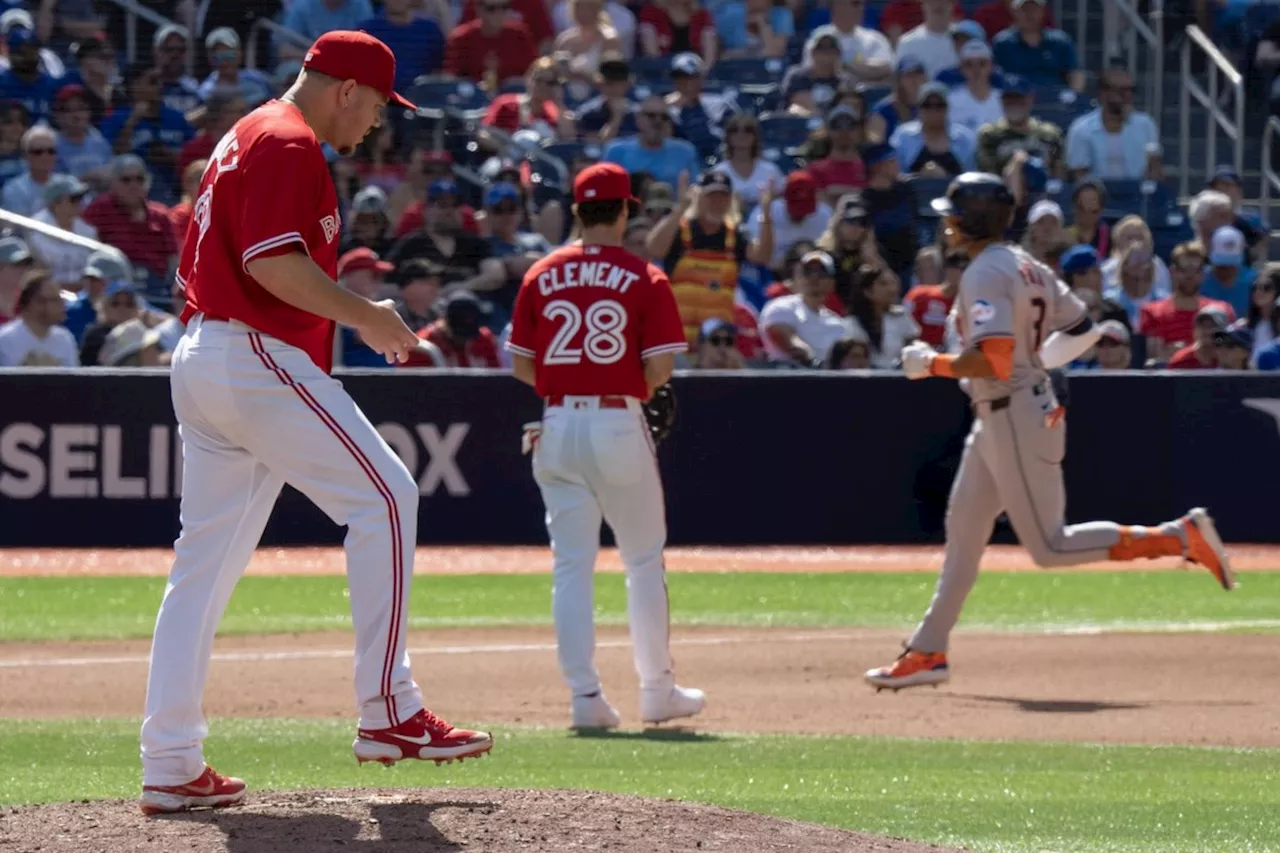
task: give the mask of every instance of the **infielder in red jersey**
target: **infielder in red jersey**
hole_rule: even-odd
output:
[[[334,283],[340,232],[338,202],[320,143],[350,152],[379,122],[387,102],[413,107],[393,91],[394,56],[383,43],[364,33],[335,30],[314,42],[290,91],[243,117],[217,144],[202,179],[178,274],[186,293],[186,333],[173,353],[171,390],[183,444],[182,529],[155,629],[141,741],[144,784],[140,805],[146,815],[237,803],[244,798],[245,782],[216,773],[205,763],[201,745],[208,732],[201,705],[214,634],[234,587],[255,549],[283,484],[295,486],[348,531],[346,543],[351,609],[356,634],[355,683],[360,719],[354,750],[358,759],[390,763],[405,758],[448,760],[482,754],[493,745],[488,734],[455,729],[424,709],[421,693],[411,674],[405,639],[416,535],[418,489],[413,477],[330,373],[336,322],[354,327],[373,350],[402,363],[418,342],[389,301],[374,304]]]
[[[575,214],[581,227],[582,241],[559,249],[530,268],[517,295],[507,349],[513,354],[513,373],[536,390],[546,403],[542,422],[528,428],[534,475],[543,496],[553,555],[553,610],[561,669],[571,693],[574,728],[613,728],[621,723],[618,713],[606,700],[594,662],[593,579],[602,519],[610,523],[627,573],[629,619],[641,689],[641,718],[650,724],[695,715],[706,705],[703,691],[675,685],[669,645],[669,616],[663,552],[666,536],[664,499],[655,451],[640,405],[671,378],[676,354],[687,349],[684,328],[668,279],[658,268],[621,247],[635,201],[628,173],[617,165],[605,163],[586,168],[574,181]]]

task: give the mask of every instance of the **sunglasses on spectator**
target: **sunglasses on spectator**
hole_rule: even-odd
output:
[[[1131,94],[1136,91],[1136,87],[1133,83],[1128,85],[1115,85],[1108,87],[1109,91],[1116,92],[1122,94]]]
[[[1101,214],[1103,208],[1099,207],[1079,207],[1078,205],[1077,209],[1080,213],[1097,216]]]
[[[481,8],[485,11],[495,13],[508,11],[511,7],[507,4],[484,4]]]
[[[736,344],[736,340],[734,336],[725,334],[727,335],[716,334],[711,336],[706,339],[708,344],[715,347],[731,347]]]
[[[36,156],[45,155],[56,155],[56,148],[31,148],[26,151],[30,155]]]
[[[109,307],[116,308],[129,308],[136,307],[136,299],[132,296],[125,296],[111,299],[108,303]]]
[[[649,218],[654,219],[664,218],[670,214],[673,208],[661,205],[655,205],[644,208],[644,212]]]
[[[939,110],[947,108],[947,104],[945,101],[937,100],[928,100],[920,105],[920,109]]]
[[[1100,348],[1112,348],[1124,345],[1122,342],[1107,338],[1101,338],[1098,342],[1096,346]]]
[[[501,204],[493,208],[494,213],[500,215],[508,215],[518,213],[520,212],[520,206],[513,204]]]
[[[1203,270],[1204,265],[1203,261],[1184,261],[1173,265],[1174,271],[1197,273]]]
[[[1271,282],[1265,281],[1255,283],[1256,289],[1263,292],[1275,292],[1276,286]]]
[[[127,184],[140,183],[144,183],[146,179],[145,175],[139,174],[127,174],[118,176],[117,180],[122,183]]]
[[[731,134],[738,133],[744,133],[754,135],[756,130],[750,125],[732,125],[727,128],[727,132]]]
[[[455,209],[459,207],[459,203],[456,199],[448,198],[438,198],[430,202],[433,207],[444,209]]]
[[[666,112],[652,111],[642,111],[641,115],[652,121],[659,122],[665,122],[670,120],[670,116]]]

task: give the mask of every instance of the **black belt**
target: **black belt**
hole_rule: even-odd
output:
[[[1011,403],[1011,397],[1008,396],[987,402],[990,412],[997,412],[1008,408]],[[1033,393],[1038,396],[1044,394],[1046,390],[1044,382],[1035,384],[1031,389]],[[975,410],[982,404],[975,404]]]

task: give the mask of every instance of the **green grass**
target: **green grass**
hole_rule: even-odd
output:
[[[1183,572],[1103,573],[1040,572],[994,573],[983,576],[966,607],[962,628],[1033,630],[1082,625],[1124,629],[1156,628],[1169,623],[1228,623],[1217,627],[1263,630],[1280,629],[1280,573],[1246,574],[1240,589],[1224,594],[1202,570]],[[676,574],[669,575],[673,621],[686,625],[826,627],[905,627],[914,624],[929,601],[936,576],[927,573],[781,574]],[[165,580],[135,577],[51,578],[0,578],[0,641],[63,639],[143,638],[150,636]],[[550,584],[546,576],[421,576],[414,580],[411,627],[421,628],[550,624]],[[222,633],[275,633],[343,629],[350,625],[344,577],[249,577],[241,581],[221,628]],[[597,611],[601,624],[625,624],[625,591],[622,576],[613,574],[597,577]]]
[[[1280,850],[1280,751],[924,741],[794,736],[722,736],[691,740],[623,736],[587,738],[549,730],[510,729],[500,732],[493,756],[480,762],[438,768],[428,765],[357,768],[348,751],[350,725],[341,721],[215,720],[208,758],[217,766],[247,777],[254,788],[467,786],[486,787],[579,787],[699,801],[878,833],[992,851],[1239,853]],[[66,721],[0,721],[0,804],[136,796],[138,783],[136,720]]]

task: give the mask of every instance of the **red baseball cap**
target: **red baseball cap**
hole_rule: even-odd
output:
[[[366,247],[349,250],[340,257],[337,267],[337,274],[339,278],[349,273],[364,270],[373,270],[382,275],[389,273],[395,268],[393,264],[381,260],[377,253]]]
[[[640,200],[632,195],[630,175],[625,169],[615,163],[598,163],[583,169],[576,178],[574,184],[574,199],[576,203],[599,201],[610,201],[623,200],[639,204]]]
[[[415,105],[394,91],[395,57],[389,47],[377,38],[363,31],[337,30],[320,35],[305,55],[303,67],[340,80],[351,80],[379,91],[394,105],[407,109],[416,109]]]
[[[803,170],[799,170],[790,173],[786,180],[784,195],[788,212],[793,219],[802,219],[812,214],[817,209],[818,197],[818,190],[816,182],[810,172]]]

